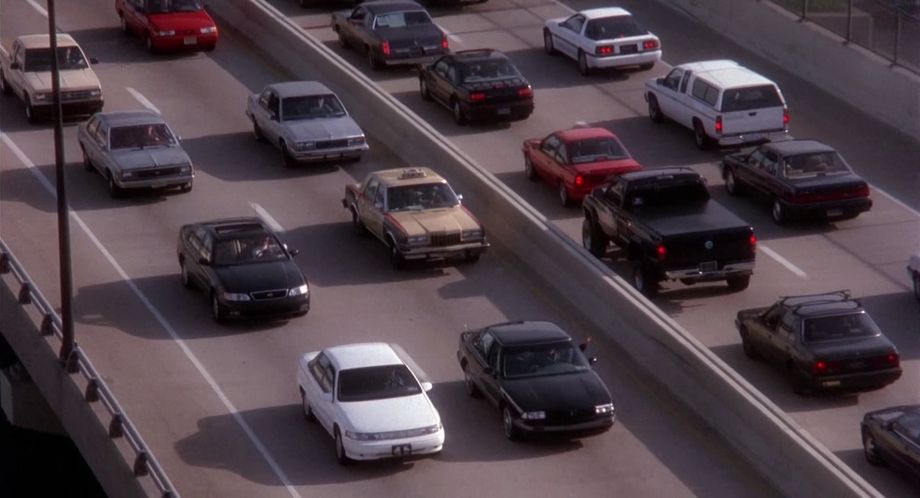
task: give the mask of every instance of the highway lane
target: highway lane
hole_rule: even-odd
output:
[[[673,125],[655,125],[648,120],[642,93],[645,79],[667,73],[668,64],[659,64],[651,71],[608,72],[586,78],[578,75],[574,61],[542,53],[541,25],[546,18],[566,15],[570,8],[580,9],[607,4],[595,1],[497,0],[462,8],[432,7],[436,22],[451,33],[452,50],[489,47],[505,51],[536,88],[536,112],[525,122],[460,127],[454,124],[447,110],[419,98],[416,72],[409,70],[370,71],[360,54],[340,48],[328,24],[328,12],[345,6],[331,5],[305,10],[286,0],[271,0],[274,5],[428,121],[577,240],[580,236],[581,212],[559,207],[553,187],[528,182],[523,175],[520,142],[581,121],[599,124],[615,131],[644,166],[691,165],[708,178],[714,197],[753,224],[762,244],[752,287],[739,294],[729,294],[722,283],[687,286],[670,283],[654,302],[749,380],[828,447],[888,496],[914,496],[916,489],[887,470],[872,467],[862,458],[858,422],[866,411],[896,404],[920,403],[920,396],[915,388],[920,371],[917,310],[904,270],[907,257],[920,247],[920,216],[914,208],[920,205],[920,180],[915,165],[920,145],[738,45],[653,2],[619,1],[662,39],[665,62],[678,62],[731,57],[777,80],[786,95],[792,115],[791,131],[794,136],[818,138],[836,146],[859,172],[873,183],[874,210],[854,220],[823,226],[807,225],[775,226],[769,218],[768,207],[749,199],[730,198],[724,191],[717,167],[721,154],[695,150],[690,132]],[[905,375],[892,387],[858,396],[804,398],[794,395],[778,371],[744,358],[733,322],[736,310],[769,304],[780,295],[818,292],[848,287],[863,300],[872,315],[900,349]],[[609,260],[612,267],[628,279],[628,268],[622,261]]]
[[[597,339],[598,369],[613,390],[620,421],[610,433],[578,443],[513,444],[502,439],[496,414],[483,403],[466,400],[453,353],[460,330],[518,317],[553,319],[583,337],[578,320],[555,305],[498,248],[473,266],[426,265],[400,274],[389,269],[384,249],[371,239],[355,240],[339,202],[345,183],[361,179],[368,171],[401,164],[385,145],[372,141],[372,153],[360,163],[285,171],[275,150],[253,141],[243,111],[245,94],[286,76],[264,63],[261,56],[225,30],[220,48],[208,55],[149,57],[138,40],[121,37],[110,1],[60,3],[59,24],[102,62],[95,68],[103,82],[107,110],[139,108],[138,94],[161,110],[182,138],[199,171],[191,194],[139,195],[117,201],[108,198],[102,178],[81,170],[74,126],[65,128],[70,199],[77,216],[72,224],[78,337],[184,496],[365,496],[370,493],[405,496],[470,496],[481,492],[470,487],[471,480],[497,495],[579,495],[616,493],[626,496],[771,495],[776,493],[661,388],[644,381],[619,351]],[[341,342],[384,340],[401,343],[437,383],[432,395],[448,428],[443,455],[409,464],[370,464],[342,470],[334,463],[332,441],[302,419],[293,374],[297,354]],[[205,299],[179,287],[174,247],[178,226],[192,220],[254,213],[254,202],[286,228],[283,239],[303,252],[297,259],[312,282],[314,308],[307,317],[282,324],[217,327],[210,320]],[[48,191],[52,160],[50,128],[27,126],[18,100],[0,100],[4,137],[0,142],[0,230],[49,298],[57,302],[54,203]],[[6,47],[15,35],[44,30],[45,20],[25,2],[5,2],[0,9],[0,37]]]

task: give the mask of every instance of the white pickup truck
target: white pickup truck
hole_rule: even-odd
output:
[[[0,91],[5,95],[15,95],[24,101],[27,120],[32,124],[43,118],[53,117],[50,37],[46,34],[35,34],[17,37],[13,43],[8,57],[0,57]],[[89,64],[97,62],[93,59],[88,60],[76,41],[68,34],[58,33],[57,38],[57,52],[60,74],[62,111],[64,115],[90,115],[101,110],[104,104],[100,82]]]
[[[677,65],[663,78],[650,79],[646,84],[645,98],[648,103],[649,115],[653,122],[663,122],[667,118],[693,130],[697,146],[702,149],[714,146],[738,145],[787,138],[789,115],[782,93],[774,82],[730,60],[714,60]]]

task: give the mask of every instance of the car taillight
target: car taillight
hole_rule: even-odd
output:
[[[532,97],[533,93],[532,88],[528,86],[528,87],[519,88],[517,93],[519,97]]]
[[[654,50],[658,48],[660,43],[656,40],[647,40],[643,42],[643,46],[644,50]]]
[[[663,261],[666,259],[667,255],[667,251],[666,247],[662,244],[659,244],[656,249],[657,257],[659,261]]]
[[[485,101],[486,97],[485,93],[481,92],[474,92],[470,93],[469,98],[471,102],[481,102]]]
[[[574,180],[574,182],[575,186],[580,187],[584,185],[584,177],[581,175],[577,175]]]
[[[886,356],[886,360],[888,364],[889,365],[893,367],[899,365],[899,355],[896,353],[891,353]]]
[[[790,116],[787,108],[784,108],[783,113],[783,121],[784,127],[787,127],[790,121]]]
[[[614,50],[614,46],[597,46],[595,50],[595,54],[598,55],[608,55],[613,54]]]
[[[853,194],[854,197],[869,197],[870,195],[870,190],[868,185],[864,185],[854,191]]]
[[[818,360],[813,363],[812,368],[812,373],[816,375],[821,375],[827,373],[829,369],[829,366],[827,362],[822,360]]]
[[[717,115],[719,116],[716,116],[715,125],[715,130],[716,134],[722,134],[723,130],[723,118],[721,115]]]
[[[749,244],[752,253],[756,252],[757,244],[757,239],[756,235],[752,233],[749,238]]]
[[[390,54],[390,45],[388,41],[384,40],[381,44],[381,50],[384,56],[389,56]]]
[[[448,37],[446,36],[442,36],[441,44],[441,48],[445,50],[449,49],[449,44]]]

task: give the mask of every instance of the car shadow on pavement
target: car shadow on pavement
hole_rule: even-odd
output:
[[[172,52],[152,54],[147,51],[142,38],[133,34],[129,35],[122,32],[120,27],[115,27],[80,29],[67,32],[80,44],[88,58],[96,58],[99,64],[124,64],[129,63],[133,65],[156,62],[160,63],[165,60],[173,61],[204,57],[205,52]],[[92,68],[98,71],[101,67],[97,65]]]

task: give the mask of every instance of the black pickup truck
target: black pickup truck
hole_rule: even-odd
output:
[[[584,199],[583,246],[598,258],[605,255],[609,242],[613,241],[633,264],[633,281],[636,288],[650,298],[656,294],[662,280],[678,280],[689,285],[697,282],[726,280],[731,291],[740,291],[747,287],[754,268],[757,241],[751,226],[717,203],[711,200],[704,180],[692,168],[670,167],[631,172],[614,178],[612,182],[595,189]]]

